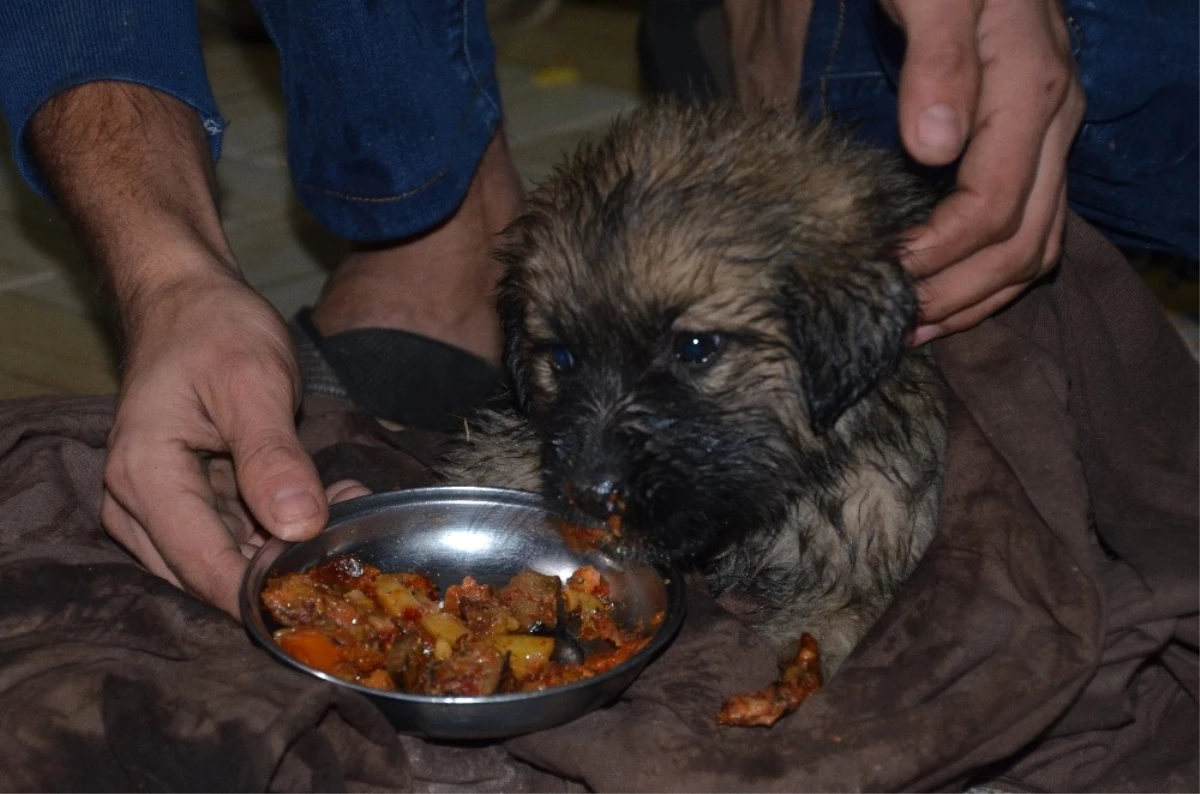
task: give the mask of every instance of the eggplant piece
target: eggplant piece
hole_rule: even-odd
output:
[[[518,623],[519,631],[526,632],[544,629],[552,630],[557,624],[558,605],[562,584],[558,577],[542,574],[532,570],[523,570],[518,573],[499,592],[500,601],[511,613]]]

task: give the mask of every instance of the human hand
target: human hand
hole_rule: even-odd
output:
[[[888,12],[906,31],[908,45],[899,85],[899,124],[904,146],[917,161],[930,166],[949,165],[961,156],[955,192],[937,205],[927,222],[912,230],[901,261],[917,279],[922,315],[910,341],[914,345],[973,326],[1017,297],[1031,282],[1053,269],[1061,254],[1066,215],[1066,158],[1084,115],[1085,99],[1073,61],[1067,28],[1058,0],[880,0]]]
[[[28,135],[31,148],[63,212],[110,289],[122,321],[127,352],[117,413],[110,436],[100,517],[107,531],[153,572],[236,615],[237,590],[248,557],[268,533],[291,541],[311,537],[325,526],[329,498],[349,498],[367,492],[361,485],[336,484],[325,494],[312,462],[297,440],[294,416],[300,397],[299,374],[287,331],[278,314],[244,282],[221,224],[207,132],[193,107],[169,95],[135,83],[97,80],[55,94],[31,119]]]
[[[127,307],[126,320],[129,353],[115,422],[110,436],[101,519],[108,532],[155,573],[236,615],[237,589],[248,559],[269,533],[288,540],[300,540],[318,534],[327,520],[327,499],[362,495],[364,487],[339,483],[324,493],[312,462],[297,440],[294,419],[300,393],[298,372],[285,326],[272,308],[233,274],[215,272],[162,286]]]
[[[227,454],[210,456],[200,456],[205,474],[212,488],[215,499],[214,508],[230,533],[237,541],[244,556],[250,558],[270,536],[260,526],[249,511],[238,490],[232,458]],[[345,479],[334,482],[325,488],[325,496],[330,505],[371,494],[371,490],[355,479]]]

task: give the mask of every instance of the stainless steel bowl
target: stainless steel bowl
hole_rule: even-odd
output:
[[[254,556],[243,582],[239,601],[243,622],[254,639],[283,663],[334,684],[360,692],[378,706],[398,731],[435,738],[466,740],[503,738],[548,728],[573,720],[617,697],[676,635],[686,611],[683,583],[677,572],[642,563],[619,562],[595,550],[580,555],[570,550],[555,527],[555,515],[536,494],[500,489],[461,487],[433,487],[377,494],[333,506],[328,527],[320,536],[297,545],[271,540]],[[647,625],[659,610],[666,616],[647,648],[622,664],[599,676],[538,692],[475,697],[439,697],[380,691],[349,683],[295,661],[271,640],[277,626],[263,608],[259,596],[268,577],[304,569],[349,551],[385,571],[418,571],[444,589],[469,574],[484,584],[502,585],[521,569],[529,568],[565,579],[581,564],[594,565],[609,581],[617,608],[615,617],[622,626]]]

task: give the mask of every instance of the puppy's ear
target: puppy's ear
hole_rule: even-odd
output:
[[[906,335],[915,322],[918,302],[910,278],[896,262],[868,261],[849,267],[822,267],[794,271],[792,328],[804,377],[804,395],[812,430],[819,435],[832,427],[841,415],[875,384],[893,365],[902,353]]]

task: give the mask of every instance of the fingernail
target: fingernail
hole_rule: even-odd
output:
[[[919,143],[924,146],[946,152],[956,152],[963,145],[963,129],[957,112],[946,104],[937,104],[923,110],[918,120],[917,135]]]
[[[308,491],[299,487],[287,487],[276,493],[271,506],[271,513],[274,519],[281,524],[293,524],[312,518],[318,514],[319,506],[314,496]]]
[[[910,346],[917,347],[924,344],[929,341],[942,335],[944,329],[938,325],[926,325],[916,328],[912,333],[909,340]]]

